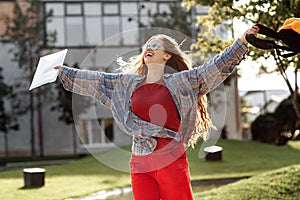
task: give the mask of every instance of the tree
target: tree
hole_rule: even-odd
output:
[[[189,49],[192,41],[186,41],[187,37],[187,36],[193,39],[197,36],[197,34],[201,28],[202,27],[198,28],[195,26],[195,20],[194,22],[193,16],[195,12],[190,9],[187,9],[181,5],[181,1],[177,1],[174,3],[169,5],[169,12],[165,12],[152,14],[149,10],[148,15],[150,19],[150,27],[157,27],[169,29],[172,31],[177,31],[183,35],[181,36],[185,36],[179,45],[183,45],[185,48]],[[188,54],[193,57],[198,58],[198,54],[193,51],[189,51]],[[203,60],[204,60],[202,56],[202,59],[194,59],[194,61],[197,61],[196,65],[200,64]],[[230,78],[228,78],[225,83],[225,85],[230,85]],[[151,34],[150,32],[147,38],[151,37],[152,32]],[[196,47],[192,43],[192,48]]]
[[[257,117],[251,125],[252,139],[256,141],[259,141],[265,143],[270,143],[274,144],[277,143],[279,136],[280,131],[278,125],[276,118],[275,118],[273,113],[267,113]]]
[[[286,19],[300,16],[300,0],[283,0],[275,1],[269,0],[257,1],[251,0],[241,3],[231,0],[222,0],[218,1],[208,0],[183,0],[183,4],[190,8],[193,6],[210,6],[209,14],[206,16],[200,16],[198,22],[203,28],[199,34],[197,43],[192,47],[197,48],[201,47],[203,51],[199,53],[199,56],[205,57],[209,54],[221,51],[233,41],[229,40],[224,42],[221,38],[214,35],[214,30],[223,23],[230,31],[232,29],[233,21],[235,20],[239,20],[251,25],[258,23],[262,24],[274,30],[278,30],[283,24]],[[296,80],[293,88],[287,74],[288,67],[292,67],[294,70],[294,76],[297,81],[297,74],[300,68],[300,55],[287,59],[281,59],[276,53],[276,51],[266,51],[250,48],[251,52],[249,53],[254,60],[261,58],[265,59],[272,58],[276,61],[276,67],[275,71],[279,72],[285,81],[291,94],[293,105],[297,118],[295,126],[300,127],[300,113],[297,101],[298,85]],[[268,67],[262,64],[261,68],[264,72],[268,73],[272,72],[266,68]]]
[[[3,132],[4,136],[4,144],[5,156],[7,156],[9,155],[8,146],[8,137],[7,137],[9,130],[17,130],[19,129],[19,125],[15,116],[12,109],[11,110],[7,110],[7,108],[5,105],[5,98],[9,98],[12,94],[12,88],[6,84],[5,84],[3,79],[2,72],[3,68],[1,66],[0,69],[0,132]]]
[[[51,110],[60,112],[59,120],[64,122],[68,125],[72,125],[73,131],[73,154],[77,156],[77,144],[76,129],[74,123],[74,115],[77,115],[84,112],[85,110],[91,106],[91,102],[89,98],[86,98],[81,96],[74,93],[68,92],[70,91],[65,90],[60,82],[58,82],[56,86],[56,88],[58,92],[56,99],[57,104],[51,107]],[[74,68],[79,68],[78,63],[76,63],[71,67]],[[76,100],[77,101],[72,101],[72,97],[78,99],[76,98],[80,98],[80,101]],[[77,107],[76,108],[76,113],[73,113],[73,106]]]
[[[175,2],[177,3],[172,4],[171,3],[169,7],[170,11],[168,14],[167,12],[159,13],[152,14],[151,12],[148,13],[150,20],[151,18],[150,25],[150,26],[154,27],[169,28],[180,32],[190,37],[192,37],[197,27],[193,27],[192,22],[193,24],[192,17],[191,13],[192,14],[191,10],[187,10],[183,7],[181,5],[179,1]]]
[[[13,14],[13,17],[8,17],[6,24],[7,27],[5,35],[15,46],[10,51],[14,56],[13,61],[17,62],[20,69],[24,71],[21,77],[17,79],[14,88],[14,89],[18,99],[14,102],[16,107],[19,109],[18,113],[24,114],[29,111],[30,115],[31,153],[32,157],[36,155],[35,144],[35,108],[37,111],[37,121],[40,155],[43,156],[43,143],[42,120],[42,99],[41,101],[43,90],[39,88],[39,89],[29,92],[28,93],[29,84],[31,81],[39,58],[42,50],[44,48],[43,35],[44,26],[49,17],[52,15],[52,12],[47,13],[45,16],[41,16],[42,10],[42,2],[39,0],[24,0],[22,1],[16,1]],[[45,38],[55,41],[55,32],[48,37]]]
[[[290,95],[289,97],[283,100],[276,108],[274,112],[274,115],[280,126],[282,132],[294,132],[300,127],[295,127],[297,118],[296,113],[293,108],[293,105],[292,100]],[[299,95],[298,93],[298,105],[300,104]]]
[[[251,125],[252,136],[253,140],[257,140],[259,141],[271,143],[275,143],[279,145],[283,145],[287,143],[288,140],[292,138],[291,133],[295,132],[299,127],[295,127],[296,122],[297,118],[294,110],[292,101],[290,96],[281,102],[280,102],[273,113],[268,113],[258,116]],[[300,101],[297,102],[300,104]]]
[[[241,116],[241,120],[242,126],[244,126],[248,127],[249,123],[249,118],[247,114],[250,112],[251,112],[251,110],[252,106],[248,104],[245,98],[243,96],[240,101]]]

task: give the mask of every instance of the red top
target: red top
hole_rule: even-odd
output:
[[[180,126],[180,117],[176,106],[170,93],[163,80],[161,80],[154,83],[146,84],[148,83],[143,83],[134,91],[132,95],[131,102],[132,112],[139,117],[144,120],[170,129],[177,132]],[[157,145],[153,153],[149,155],[145,156],[136,156],[132,154],[130,164],[130,168],[131,172],[138,173],[142,173],[160,169],[172,163],[179,158],[186,159],[185,149],[183,145],[179,142],[171,138],[156,138]]]
[[[178,131],[180,124],[180,119],[178,111],[174,101],[170,93],[162,79],[154,83],[143,83],[133,92],[131,100],[132,112],[139,117],[144,120],[148,122],[168,128],[174,131]]]

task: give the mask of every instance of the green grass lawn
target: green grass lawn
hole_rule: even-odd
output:
[[[189,155],[190,169],[193,180],[202,179],[223,178],[247,176],[251,176],[257,174],[271,170],[295,164],[300,164],[300,141],[292,142],[292,145],[280,146],[273,145],[260,143],[256,142],[245,142],[229,140],[221,140],[216,144],[223,147],[222,155],[224,160],[215,162],[208,162],[204,159],[198,159],[198,150],[188,150]]]
[[[76,197],[90,194],[100,190],[103,190],[118,187],[122,187],[130,184],[130,180],[129,175],[109,168],[103,165],[97,160],[92,157],[89,157],[61,165],[51,166],[45,167],[46,173],[45,186],[40,188],[27,189],[23,189],[23,174],[22,170],[15,170],[0,173],[0,199],[28,200],[37,199],[41,200],[46,199],[63,199],[71,197]]]
[[[22,170],[17,170],[0,172],[0,199],[28,200],[37,199],[41,200],[46,199],[51,199],[51,200],[82,196],[102,190],[111,188],[129,186],[130,184],[130,178],[128,173],[116,171],[107,167],[92,157],[87,157],[63,165],[49,166],[45,167],[46,173],[45,186],[40,188],[30,189],[23,189],[23,177]],[[192,180],[249,176],[255,175],[275,169],[296,164],[300,164],[300,151],[288,146],[280,146],[268,145],[255,142],[246,142],[226,140],[219,140],[218,145],[223,147],[223,161],[212,162],[208,162],[203,158],[199,160],[198,155],[199,147],[193,150],[188,150],[188,154],[189,158]],[[295,142],[292,146],[296,148],[300,146],[300,142]]]
[[[294,165],[287,167],[283,168],[258,175],[233,183],[227,185],[222,187],[199,193],[195,194],[195,199],[208,200],[238,200],[261,199],[291,200],[300,199],[300,165]]]

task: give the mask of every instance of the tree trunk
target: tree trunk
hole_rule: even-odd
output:
[[[76,135],[77,137],[75,123],[73,123],[72,126],[73,132],[72,130],[73,134],[73,152],[74,156],[77,156],[78,152],[77,151],[77,139]]]
[[[298,70],[300,67],[300,62],[298,59],[297,65],[294,72],[295,78],[295,89],[294,94],[292,98],[292,101],[294,109],[296,113],[297,119],[295,125],[295,127],[292,133],[292,137],[294,137],[295,132],[300,126],[300,115],[298,99],[298,84],[297,80]]]
[[[277,57],[275,56],[277,64],[279,70],[281,75],[285,81],[287,85],[290,92],[292,104],[296,115],[296,121],[294,125],[294,129],[297,130],[300,125],[300,114],[298,100],[298,92],[297,75],[298,67],[300,64],[299,62],[298,62],[294,72],[295,74],[295,88],[293,89],[289,80],[286,73],[286,70],[282,61],[279,56],[281,54],[279,54],[276,49],[276,53]],[[295,131],[292,130],[292,138],[294,137]]]
[[[297,117],[300,121],[300,115],[299,108],[297,100],[298,87],[297,82],[297,70],[296,68],[294,72],[295,74],[295,89],[293,89],[289,80],[287,76],[285,68],[283,63],[279,56],[278,56],[279,54],[277,53],[277,65],[281,75],[285,81],[287,85],[291,95],[291,99],[293,103],[293,106]]]
[[[37,102],[37,109],[38,119],[37,117],[38,123],[38,131],[39,141],[40,157],[44,157],[44,150],[43,137],[43,133],[42,118],[42,114],[41,97],[40,90],[38,87]]]
[[[5,157],[8,157],[9,156],[8,143],[8,133],[4,133],[4,141],[5,153]]]
[[[299,106],[298,102],[297,91],[294,91],[292,95],[292,101],[295,112],[297,117],[298,121],[300,120],[300,115]]]
[[[31,156],[36,156],[35,147],[35,136],[34,119],[34,104],[33,93],[34,92],[30,91],[30,132],[31,130],[30,134],[31,148]]]
[[[32,90],[30,92],[30,121],[31,139],[31,156],[36,156],[35,145],[35,127],[34,118],[35,118],[34,111],[35,113],[34,104],[34,94]],[[34,73],[33,71],[33,67],[32,54],[30,44],[27,43],[28,47],[28,56],[29,66],[30,80],[34,79],[33,78]]]

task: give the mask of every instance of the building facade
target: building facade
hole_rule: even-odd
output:
[[[169,29],[157,27],[149,28],[152,18],[155,14],[171,14],[170,6],[179,2],[171,0],[162,0],[144,1],[132,0],[114,1],[90,0],[86,1],[70,0],[61,1],[55,0],[43,0],[43,13],[52,12],[52,17],[47,21],[43,35],[46,47],[50,33],[55,33],[56,39],[51,48],[42,50],[45,54],[69,48],[65,64],[71,66],[77,63],[80,68],[102,71],[115,72],[120,68],[116,62],[117,57],[128,58],[139,53],[142,44],[153,34],[160,32],[170,34],[179,41],[183,40],[187,35]],[[63,122],[58,120],[59,113],[50,111],[50,106],[44,105],[42,117],[44,155],[56,155],[77,154],[100,151],[116,146],[123,146],[131,143],[131,137],[124,133],[117,125],[113,119],[110,110],[91,101],[90,108],[81,113],[76,113],[76,108],[74,108],[75,125],[67,125]],[[227,95],[223,101],[227,108],[226,115],[215,118],[220,121],[220,127],[225,123],[228,128],[228,138],[241,139],[239,123],[238,100],[235,80],[230,87],[226,88]],[[24,115],[20,121],[20,130],[10,132],[7,136],[9,155],[30,155],[30,130],[28,120],[30,116]],[[12,44],[1,42],[1,59],[4,70],[5,81],[9,82],[20,75],[20,70],[16,63],[12,62],[9,50]],[[6,15],[12,15],[12,11],[15,1],[0,1],[2,18]],[[189,20],[196,20],[196,15],[206,15],[209,8],[202,7],[192,12]],[[80,103],[83,99],[73,96],[73,105]],[[5,25],[1,19],[0,33],[3,33]],[[0,133],[0,146],[5,142]],[[0,156],[4,154],[4,149],[0,148]],[[214,95],[218,96],[218,90]],[[40,148],[37,143],[36,149]],[[35,141],[38,141],[37,135]]]

